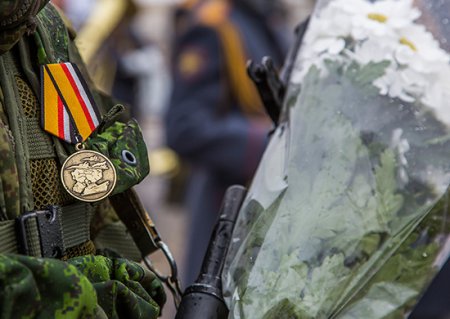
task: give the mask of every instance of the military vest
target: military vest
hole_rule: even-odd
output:
[[[72,40],[64,23],[56,9],[52,5],[48,5],[37,15],[37,29],[35,34],[22,38],[12,50],[0,56],[0,253],[25,253],[33,256],[67,258],[95,253],[95,247],[91,240],[91,231],[98,229],[102,219],[118,219],[107,201],[95,204],[77,201],[66,192],[60,181],[59,172],[61,165],[74,150],[73,146],[67,144],[43,131],[40,125],[41,114],[39,97],[40,91],[39,64],[74,61],[83,64],[75,48],[68,43]],[[127,237],[123,224],[116,222],[113,227],[109,227],[109,234],[102,234],[106,242],[118,242],[119,247],[123,242],[119,238]],[[57,215],[61,218],[56,226],[48,224],[48,216],[28,213],[45,211],[49,205],[58,207]],[[140,255],[135,246],[126,244],[124,251],[131,252],[130,258],[139,259]],[[97,94],[96,98],[104,116],[109,106]],[[96,227],[91,227],[92,218]],[[44,237],[44,232],[52,234]],[[53,242],[59,242],[57,247]],[[127,241],[132,242],[128,236]]]

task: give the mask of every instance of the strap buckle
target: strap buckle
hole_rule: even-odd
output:
[[[47,209],[28,212],[20,216],[16,220],[16,225],[18,236],[18,240],[20,253],[27,255],[33,255],[30,245],[33,239],[29,230],[31,219],[35,217],[38,234],[38,237],[41,250],[41,257],[48,258],[61,258],[65,253],[65,248],[63,238],[61,219],[61,210],[59,206],[49,206]]]

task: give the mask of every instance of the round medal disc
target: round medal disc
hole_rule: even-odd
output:
[[[114,189],[117,179],[115,168],[109,159],[102,154],[91,150],[80,150],[69,157],[64,163],[61,170],[61,180],[63,185],[69,194],[79,200],[86,202],[94,202],[99,201],[107,197]]]

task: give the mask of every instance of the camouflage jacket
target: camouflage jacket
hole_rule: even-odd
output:
[[[160,281],[156,278],[154,274],[146,270],[136,263],[123,259],[112,259],[101,256],[93,256],[75,257],[66,262],[52,259],[36,258],[17,255],[0,255],[0,318],[63,318],[67,319],[88,318],[157,318],[165,301],[164,291]]]
[[[24,85],[39,97],[39,64],[69,62],[76,63],[84,74],[102,114],[102,123],[87,142],[88,147],[104,154],[111,160],[117,172],[117,184],[113,193],[119,193],[139,183],[149,172],[146,148],[137,123],[132,120],[124,124],[114,120],[122,107],[115,105],[111,99],[95,91],[84,70],[82,61],[73,42],[73,37],[63,22],[56,9],[49,3],[36,17],[37,28],[34,34],[24,35],[10,51],[0,55],[0,242],[8,241],[12,235],[5,232],[6,225],[25,212],[40,209],[42,205],[60,203],[38,203],[36,194],[46,195],[30,174],[33,155],[29,148],[32,141],[29,130],[38,135],[46,133],[37,131],[28,124],[23,108],[31,102],[21,94]],[[77,253],[66,255],[65,261],[17,255],[13,249],[11,254],[0,251],[0,318],[157,318],[165,301],[164,290],[155,275],[134,262],[120,258],[110,258],[99,255],[87,255],[76,257]],[[91,205],[92,210],[97,212],[92,219],[90,239],[95,240],[97,235],[110,224],[121,225],[113,209],[107,201],[99,205]],[[73,147],[52,137],[47,136],[58,167],[74,151]],[[132,166],[122,160],[123,149],[130,150],[136,157]],[[46,167],[42,165],[41,180],[60,178],[46,173]],[[58,200],[65,201],[67,196],[61,195]],[[0,28],[0,40],[4,39],[2,32]],[[10,70],[18,70],[20,77],[16,74]]]

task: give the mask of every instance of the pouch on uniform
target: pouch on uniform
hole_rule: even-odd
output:
[[[149,172],[149,164],[147,150],[140,128],[135,120],[131,120],[127,123],[116,122],[102,131],[94,134],[85,142],[88,149],[99,152],[109,158],[113,164],[117,174],[117,183],[112,195],[118,194],[141,182]]]

